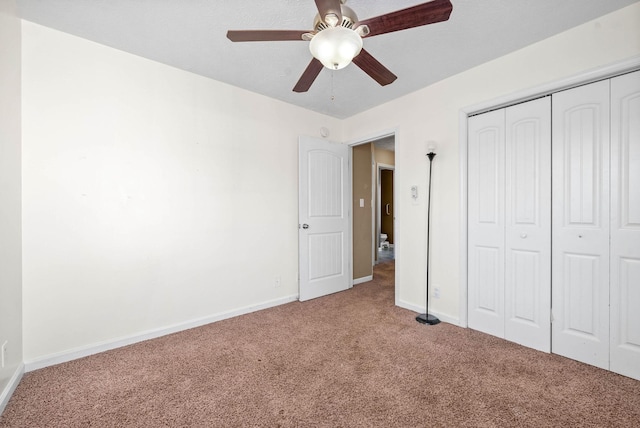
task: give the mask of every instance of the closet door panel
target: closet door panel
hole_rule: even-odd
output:
[[[551,101],[550,96],[511,107],[506,109],[506,176],[505,287],[505,338],[523,345],[550,353],[551,340],[550,323],[551,289]]]
[[[553,305],[552,352],[603,368],[609,368],[609,122],[609,81],[603,81],[561,92],[553,95],[552,166],[552,299]]]
[[[504,110],[498,110],[469,118],[468,127],[469,160],[468,171],[468,327],[500,337],[504,337],[504,119]]]
[[[611,313],[610,370],[640,380],[640,72],[634,72],[611,80],[611,244],[611,275],[610,279]]]

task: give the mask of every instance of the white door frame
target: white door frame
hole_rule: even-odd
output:
[[[622,74],[640,69],[640,56],[635,56],[629,59],[617,62],[571,76],[557,81],[542,85],[466,107],[459,111],[459,128],[460,172],[460,206],[461,212],[459,230],[459,240],[460,245],[459,264],[460,291],[459,296],[459,326],[468,328],[467,310],[468,289],[467,274],[467,257],[468,245],[467,238],[468,230],[467,225],[468,219],[467,212],[468,208],[467,201],[468,194],[467,183],[468,152],[467,129],[467,121],[469,116],[527,101],[556,92],[578,86],[613,77]],[[396,272],[396,281],[398,280]]]
[[[390,129],[382,130],[363,137],[356,138],[345,143],[351,147],[381,139],[386,137],[393,136],[395,137],[395,152],[402,146],[398,144],[399,138],[399,133],[398,128],[394,128]],[[396,285],[400,284],[400,279],[399,270],[395,268],[395,292],[394,303],[397,307],[399,300],[399,287]],[[396,196],[398,191],[397,186],[396,174],[394,171],[394,181],[393,185],[395,212],[395,219],[400,219],[400,214],[397,209],[397,204],[395,204]],[[398,229],[397,225],[401,222],[394,220],[394,229],[395,243],[394,248],[396,259],[398,256]],[[349,185],[352,189],[352,167],[349,171],[350,177],[350,181]],[[353,247],[351,253],[351,266],[353,263]],[[350,166],[352,163],[352,149],[350,152]],[[352,236],[352,225],[350,225],[350,232]],[[372,254],[372,265],[374,261],[373,254]],[[372,206],[372,216],[374,213]]]

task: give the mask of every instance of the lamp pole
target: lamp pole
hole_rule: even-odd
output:
[[[433,160],[436,155],[433,148],[430,148],[427,156],[429,160],[429,169],[428,192],[427,217],[427,247],[426,260],[427,264],[426,271],[426,300],[425,313],[416,316],[416,321],[422,324],[429,325],[434,325],[440,323],[440,320],[436,317],[428,313],[429,305],[428,307],[429,297],[429,273],[430,263],[429,259],[430,251],[430,210],[431,192],[432,170],[432,164]]]

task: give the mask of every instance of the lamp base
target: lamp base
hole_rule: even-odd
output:
[[[415,317],[416,321],[422,324],[435,325],[441,322],[440,321],[437,317],[436,317],[432,315],[426,314],[421,314]]]

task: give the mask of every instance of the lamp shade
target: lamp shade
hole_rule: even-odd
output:
[[[315,35],[312,39],[309,46],[312,55],[322,63],[326,67],[335,70],[341,69],[345,67],[360,53],[363,43],[361,37],[354,31],[344,27],[338,26],[324,29]]]

